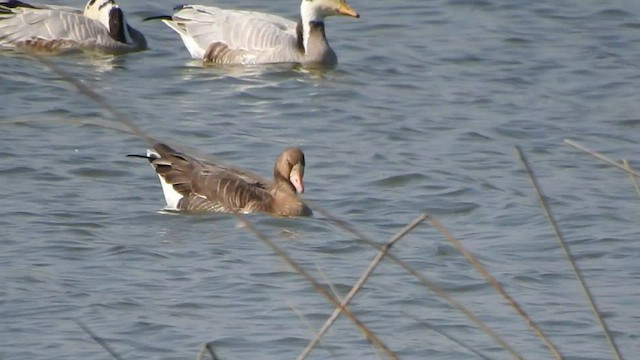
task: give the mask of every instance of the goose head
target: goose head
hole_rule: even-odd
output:
[[[115,2],[114,0],[90,0],[86,5],[83,12],[83,15],[99,22],[107,28],[111,37],[115,40],[124,43],[131,43],[131,38],[128,30],[128,26],[123,12]]]
[[[286,148],[281,154],[276,161],[274,168],[274,179],[276,183],[283,182],[287,184],[298,193],[304,193],[304,187],[303,178],[304,174],[305,162],[304,153],[298,148]]]
[[[302,0],[300,8],[300,11],[303,23],[307,24],[312,21],[315,22],[323,22],[325,17],[337,15],[359,18],[359,14],[348,5],[345,0]]]

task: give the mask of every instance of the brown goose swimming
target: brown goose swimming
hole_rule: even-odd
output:
[[[246,213],[260,212],[278,216],[311,216],[313,211],[297,196],[304,191],[303,180],[305,161],[303,152],[298,148],[288,148],[283,151],[276,161],[274,168],[274,177],[272,181],[268,181],[261,177],[250,172],[199,160],[186,154],[181,153],[162,143],[159,143],[147,150],[147,155],[127,155],[129,156],[146,158],[151,164],[159,177],[167,204],[167,209],[188,212],[237,212]]]
[[[236,10],[199,5],[183,5],[176,7],[174,15],[154,17],[148,19],[160,19],[179,34],[185,46],[193,58],[220,64],[245,64],[293,63],[331,65],[337,64],[337,57],[326,38],[324,21],[326,17],[338,15],[358,18],[359,14],[348,5],[345,0],[302,0],[300,6],[300,19],[296,22],[274,15],[252,11]]]

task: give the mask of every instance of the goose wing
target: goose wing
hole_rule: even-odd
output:
[[[0,45],[7,46],[15,46],[26,45],[36,42],[53,47],[59,47],[97,43],[109,44],[113,42],[106,27],[94,20],[83,16],[80,12],[45,8],[40,9],[28,8],[16,8],[9,14],[0,14]]]
[[[299,57],[296,34],[296,23],[278,16],[258,12],[235,10],[229,10],[213,7],[194,5],[186,5],[179,8],[170,20],[163,20],[166,24],[180,34],[186,47],[194,58],[202,59],[212,45],[225,47],[224,58],[210,60],[218,62],[239,63],[296,61]]]
[[[267,211],[271,204],[271,195],[267,189],[268,185],[264,179],[252,173],[237,169],[199,160],[179,152],[164,144],[158,144],[153,147],[153,151],[158,157],[149,158],[157,173],[167,184],[171,185],[174,191],[183,196],[177,205],[178,210],[195,211],[207,211],[226,212],[235,210],[247,212],[260,211]]]

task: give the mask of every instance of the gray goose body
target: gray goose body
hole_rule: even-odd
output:
[[[147,48],[146,40],[142,33],[128,25],[121,9],[113,0],[93,0],[88,2],[84,10],[52,5],[33,5],[14,0],[6,2],[0,2],[0,48],[23,48],[50,51],[75,50],[92,50],[116,54],[143,50]]]
[[[302,0],[300,19],[296,22],[274,15],[250,11],[224,9],[199,5],[184,5],[177,8],[172,17],[163,17],[163,22],[179,34],[192,57],[207,62],[226,64],[254,64],[291,63],[333,65],[337,64],[337,57],[327,40],[324,29],[324,17],[334,15],[341,15],[359,17],[357,13],[347,5],[344,0]]]
[[[279,216],[309,216],[313,213],[299,198],[296,191],[303,192],[302,178],[304,169],[304,156],[300,149],[288,148],[279,157],[274,170],[274,181],[268,181],[259,176],[243,170],[200,160],[179,152],[164,144],[155,144],[144,156],[152,165],[161,182],[168,209],[189,212],[233,212],[250,213],[259,212]],[[283,163],[286,169],[281,168]],[[288,162],[290,167],[286,168]]]

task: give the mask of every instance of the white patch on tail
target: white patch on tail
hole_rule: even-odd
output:
[[[190,36],[176,21],[170,20],[162,20],[165,24],[171,28],[179,34],[182,40],[184,45],[194,59],[202,59],[207,49],[204,49],[199,46],[195,39]]]
[[[178,203],[184,196],[174,190],[173,185],[169,184],[165,181],[164,176],[158,175],[162,188],[165,199],[167,204],[166,209],[169,210],[178,210]],[[147,149],[147,156],[156,158],[160,158],[159,154],[152,149]]]

